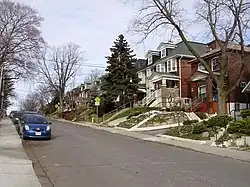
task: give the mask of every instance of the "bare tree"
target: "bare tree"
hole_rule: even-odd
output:
[[[83,61],[83,53],[78,45],[70,43],[70,44],[65,45],[57,47],[47,47],[43,52],[38,61],[39,72],[43,79],[45,84],[54,90],[54,92],[58,94],[60,99],[60,106],[61,112],[62,114],[63,108],[63,99],[65,92],[65,90],[70,80],[75,77],[76,74],[80,67],[80,65]]]
[[[33,92],[29,94],[25,97],[25,99],[19,102],[21,103],[19,105],[21,110],[34,111],[39,111],[40,107],[37,97],[38,96],[37,93]]]
[[[10,1],[8,0],[0,1],[0,66],[6,66],[16,78],[24,77],[27,78],[33,71],[35,67],[35,62],[36,56],[43,42],[43,38],[41,37],[41,33],[40,28],[43,18],[39,16],[38,12],[34,9],[24,4]]]
[[[90,74],[85,78],[85,82],[90,82],[94,81],[98,79],[103,75],[104,75],[104,72],[98,69],[93,69],[95,70],[91,70]]]
[[[197,21],[205,27],[218,44],[221,52],[220,59],[220,66],[219,75],[213,72],[209,64],[202,57],[195,48],[190,45],[186,36],[187,34],[185,26],[186,21],[184,18],[188,11],[183,6],[182,8],[179,0],[138,0],[135,1],[141,3],[141,7],[139,10],[139,15],[134,19],[130,28],[131,32],[142,34],[142,40],[146,39],[151,34],[156,33],[160,30],[163,29],[172,33],[177,33],[190,51],[205,68],[209,73],[210,77],[214,80],[217,86],[219,102],[219,115],[226,115],[226,99],[228,94],[235,89],[244,73],[246,61],[245,45],[246,35],[249,31],[250,11],[250,2],[247,0],[200,0],[196,7],[196,13],[197,17],[192,20],[187,20],[193,23]],[[238,71],[234,76],[236,76],[236,81],[228,86],[227,78],[228,74],[228,59],[233,50],[241,67],[237,67]]]

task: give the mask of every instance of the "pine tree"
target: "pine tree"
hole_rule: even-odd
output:
[[[11,104],[11,103],[10,99],[15,97],[14,88],[14,83],[13,78],[11,78],[10,74],[6,71],[5,73],[4,71],[3,84],[4,93],[3,98],[3,109],[7,109]]]
[[[119,106],[123,105],[127,103],[132,100],[133,94],[137,93],[138,89],[138,83],[140,80],[137,75],[134,66],[133,66],[136,60],[132,50],[129,46],[127,41],[125,40],[123,35],[119,35],[118,39],[114,42],[114,46],[110,49],[111,53],[111,56],[107,57],[107,63],[108,65],[106,70],[107,74],[104,77],[104,81],[102,87],[103,94],[103,98],[105,103],[114,103],[117,98],[120,100],[117,104]]]

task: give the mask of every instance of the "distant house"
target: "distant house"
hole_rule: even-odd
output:
[[[79,102],[83,105],[87,107],[89,107],[91,102],[93,103],[96,96],[100,96],[101,92],[101,89],[102,77],[96,80],[88,82],[86,82],[80,85]]]
[[[191,68],[191,64],[189,64],[189,61],[195,58],[191,53],[183,42],[180,42],[175,44],[171,42],[161,42],[156,50],[150,50],[145,54],[146,60],[146,67],[142,68],[137,71],[138,76],[141,80],[139,84],[140,86],[140,91],[145,92],[145,96],[142,100],[140,104],[152,107],[158,106],[162,106],[162,94],[161,85],[165,82],[167,89],[167,93],[173,93],[177,99],[177,97],[182,99],[184,103],[189,103],[191,96],[191,83],[189,79],[192,74]],[[203,54],[209,50],[208,46],[202,43],[192,42],[188,42],[201,54]]]

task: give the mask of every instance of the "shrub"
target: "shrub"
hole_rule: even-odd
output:
[[[197,120],[186,120],[188,121],[184,121],[183,124],[184,125],[190,125],[194,123],[197,123],[199,121]]]
[[[226,127],[229,122],[232,121],[232,117],[230,116],[217,116],[210,118],[207,122],[207,126],[210,127]]]
[[[201,119],[207,119],[207,115],[205,113],[201,112],[196,112],[195,114]]]
[[[241,119],[243,120],[239,120],[234,122],[230,124],[228,128],[228,132],[233,134],[234,133],[240,133],[248,135],[250,135],[250,119]]]
[[[203,123],[197,123],[193,125],[193,134],[200,134],[204,132],[206,132],[207,128],[205,124]]]
[[[173,106],[171,109],[171,111],[186,111],[184,109],[179,106]]]
[[[130,119],[132,117],[140,115],[142,112],[140,111],[136,111],[134,112],[128,116],[127,117],[126,119]]]
[[[246,109],[248,110],[242,110],[241,113],[242,118],[248,118],[246,117],[250,116],[250,109]]]

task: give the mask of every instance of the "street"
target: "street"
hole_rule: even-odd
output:
[[[86,127],[76,125],[53,121],[52,126],[53,137],[51,141],[46,141],[26,140],[23,144],[26,151],[34,163],[34,168],[41,182],[43,187],[48,187],[52,186],[59,187],[125,187],[225,187],[250,187],[250,181],[249,175],[250,171],[250,163],[239,161],[218,156],[210,155],[157,143],[147,142],[120,135],[110,133]]]

